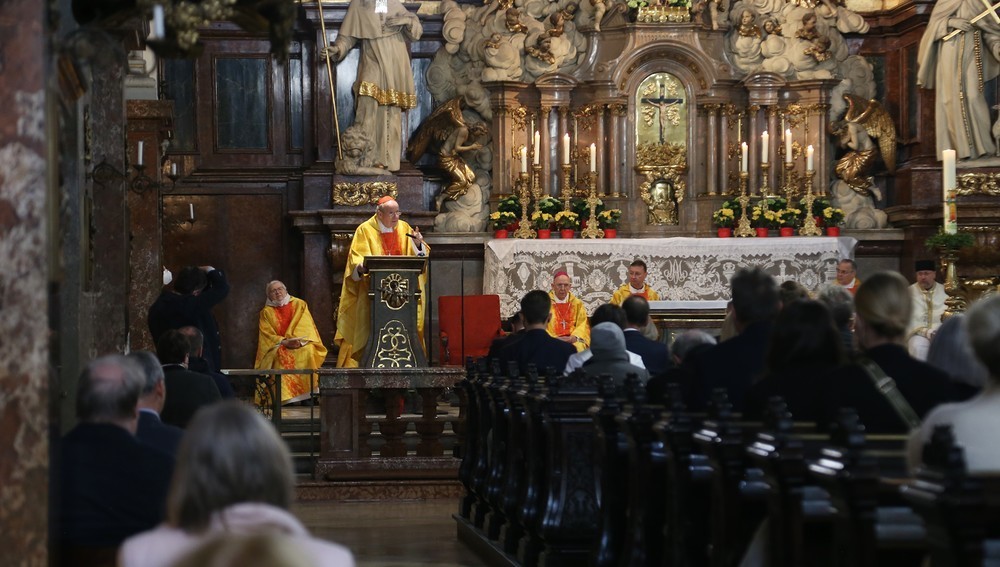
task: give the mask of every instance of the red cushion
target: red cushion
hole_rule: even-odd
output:
[[[499,295],[475,295],[471,296],[439,296],[438,314],[440,335],[447,336],[449,356],[445,361],[443,344],[441,350],[442,364],[463,365],[465,357],[477,358],[486,355],[493,340],[499,335],[501,326]]]

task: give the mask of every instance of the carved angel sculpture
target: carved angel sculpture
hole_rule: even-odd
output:
[[[488,133],[488,129],[484,123],[478,121],[468,125],[462,114],[462,99],[458,97],[450,100],[440,106],[425,120],[414,134],[407,147],[407,159],[413,163],[432,147],[436,145],[440,167],[447,172],[451,180],[437,198],[439,209],[442,201],[449,199],[455,200],[464,195],[476,181],[476,175],[463,158],[461,153],[481,149],[484,145],[476,140],[483,137]]]
[[[834,199],[844,211],[846,223],[849,228],[878,228],[886,225],[884,212],[875,210],[873,199],[881,199],[881,195],[870,174],[880,154],[890,174],[896,170],[896,133],[891,118],[884,108],[875,100],[866,100],[853,94],[844,94],[848,107],[843,120],[832,128],[832,134],[840,137],[840,143],[850,151],[838,160],[835,167],[835,175],[841,180],[834,183]],[[879,142],[877,148],[873,138]]]

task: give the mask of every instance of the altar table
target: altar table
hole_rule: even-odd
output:
[[[609,301],[614,291],[628,279],[628,265],[637,258],[645,261],[648,268],[647,283],[659,293],[661,299],[682,302],[694,309],[717,304],[702,303],[730,300],[729,280],[739,268],[758,267],[774,276],[779,283],[794,279],[812,292],[822,284],[835,281],[838,260],[852,257],[857,240],[851,237],[721,238],[678,238],[640,239],[496,239],[486,242],[483,293],[500,295],[502,315],[507,318],[518,311],[521,297],[533,289],[550,290],[554,272],[564,269],[572,279],[572,292],[581,299],[590,314],[598,306]]]

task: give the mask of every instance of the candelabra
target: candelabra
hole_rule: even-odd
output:
[[[534,200],[534,206],[533,213],[540,213],[540,202],[542,193],[541,189],[542,187],[541,178],[542,166],[536,162],[532,167],[531,188],[531,193]]]
[[[756,234],[751,227],[749,218],[747,215],[747,209],[750,199],[747,193],[747,187],[749,178],[749,174],[745,171],[741,171],[739,175],[739,181],[740,193],[738,198],[741,208],[741,213],[735,233],[735,237],[748,237],[753,236]]]
[[[811,170],[807,170],[805,175],[806,195],[804,198],[805,206],[805,217],[802,228],[800,230],[800,235],[805,236],[818,236],[823,233],[816,224],[814,215],[812,211],[815,198],[813,194],[813,179],[816,171]]]
[[[769,176],[770,163],[760,163],[761,173],[760,195],[764,198],[773,198],[775,195],[770,194],[770,189],[768,180]]]
[[[957,270],[958,248],[953,246],[940,246],[938,249],[941,259],[941,264],[945,271],[945,279],[944,288],[948,296],[945,300],[945,309],[942,319],[947,318],[967,310],[967,302],[963,296],[962,284],[957,275]]]
[[[535,230],[531,227],[531,223],[528,214],[528,210],[532,195],[532,189],[530,185],[530,178],[528,172],[521,172],[515,182],[514,187],[522,209],[522,215],[517,229],[514,233],[515,238],[535,238],[537,234]]]
[[[562,164],[562,177],[561,196],[564,203],[564,211],[570,211],[570,202],[573,195],[572,178],[572,165],[568,163]]]
[[[132,164],[134,173],[128,187],[137,194],[142,195],[151,190],[160,190],[166,192],[172,191],[180,177],[174,169],[165,176],[171,181],[169,187],[165,184],[156,181],[145,174],[145,164]],[[89,176],[95,183],[105,186],[114,181],[127,181],[127,176],[109,163],[103,161],[95,166]]]
[[[793,200],[798,195],[800,180],[793,162],[786,161],[784,164],[784,179],[785,183],[782,191],[784,192],[787,203],[787,208],[789,209],[793,208]]]
[[[586,203],[589,209],[589,216],[587,222],[587,227],[581,231],[581,238],[603,238],[604,234],[599,225],[595,212],[596,207],[601,201],[597,195],[597,173],[592,171],[587,175],[588,195],[586,199]]]

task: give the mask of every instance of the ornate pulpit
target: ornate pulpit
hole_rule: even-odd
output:
[[[371,301],[371,328],[363,368],[418,368],[427,366],[427,360],[418,331],[418,302],[421,293],[419,277],[425,268],[427,258],[412,256],[367,256],[363,265],[369,270],[370,284],[368,295]]]

